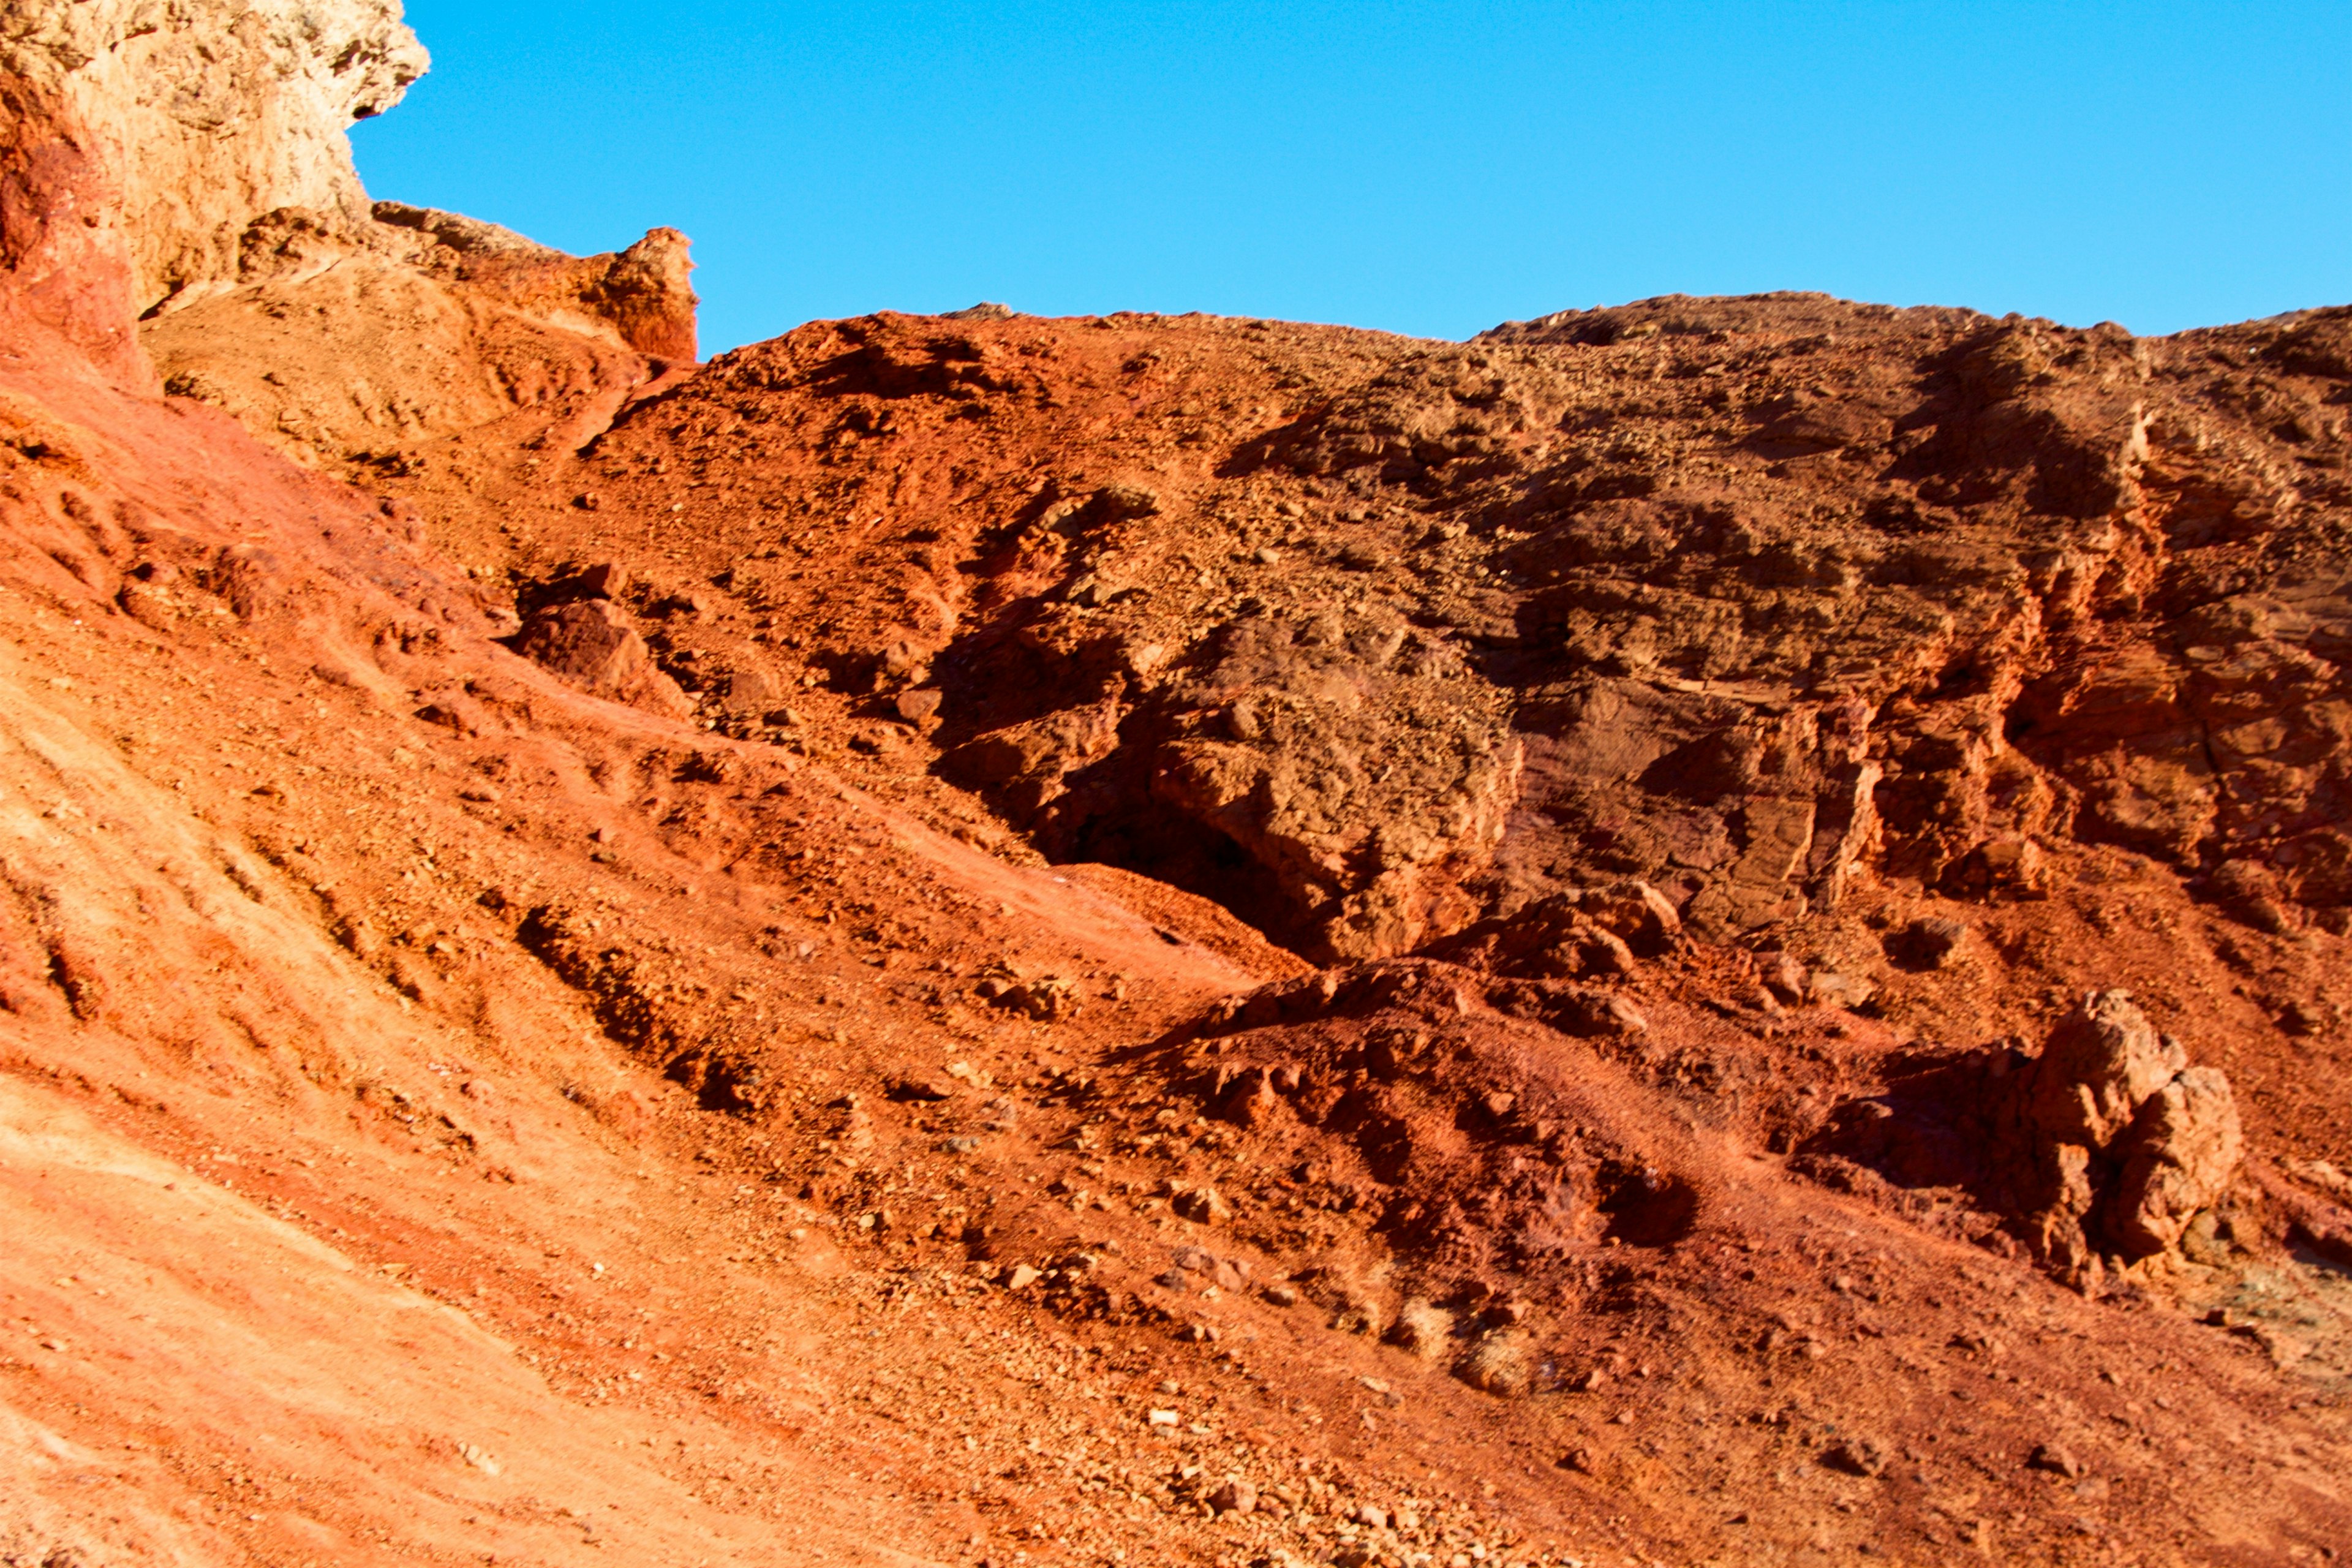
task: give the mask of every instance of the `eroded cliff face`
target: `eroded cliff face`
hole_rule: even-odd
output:
[[[2352,312],[2328,309],[2169,339],[1786,295],[1566,313],[1454,345],[1258,321],[970,313],[819,323],[698,367],[682,236],[576,259],[469,217],[359,199],[320,149],[415,62],[388,10],[89,6],[12,8],[0,175],[0,1556],[14,1562],[774,1562],[778,1547],[847,1562],[1546,1563],[1615,1558],[2295,1563],[2351,1536],[2350,816],[2343,713],[2352,701]],[[173,196],[115,142],[155,114]]]
[[[625,405],[695,358],[694,310],[687,237],[657,228],[621,253],[575,258],[489,225],[381,202],[359,247],[313,226],[271,222],[258,227],[282,265],[249,268],[247,280],[146,323],[141,341],[173,393],[226,408],[280,450],[309,465],[344,473],[382,475],[413,466],[415,445],[478,430],[568,453],[595,437]]]
[[[194,0],[10,0],[0,7],[0,69],[60,101],[91,145],[112,188],[112,216],[128,239],[133,305],[141,314],[173,308],[234,285],[252,270],[255,225],[306,222],[352,242],[372,221],[368,200],[352,168],[346,132],[354,121],[389,110],[429,64],[393,0],[270,0],[226,5]]]
[[[352,166],[348,126],[393,106],[429,62],[394,5],[378,0],[226,5],[157,0],[11,0],[0,16],[9,172],[0,186],[0,235],[19,280],[18,301],[89,349],[119,379],[145,380],[151,360],[174,391],[223,405],[291,456],[313,464],[362,460],[398,440],[453,435],[528,408],[562,405],[586,440],[638,388],[696,355],[688,240],[662,228],[619,253],[577,259],[485,222],[369,198]],[[126,310],[149,323],[141,342],[124,326]]]

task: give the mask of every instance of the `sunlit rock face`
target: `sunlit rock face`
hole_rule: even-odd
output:
[[[134,304],[141,312],[172,308],[235,282],[245,270],[257,224],[307,224],[327,233],[351,232],[371,223],[368,201],[353,169],[346,132],[353,121],[384,111],[426,70],[429,58],[390,0],[263,0],[261,4],[199,5],[184,0],[8,0],[0,5],[0,70],[59,101],[79,126],[115,194],[114,208],[131,255]]]

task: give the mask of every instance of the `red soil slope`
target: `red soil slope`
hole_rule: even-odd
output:
[[[2345,313],[2167,339],[1794,298],[1654,303],[1507,328],[1468,346],[1202,318],[861,320],[682,365],[683,250],[672,239],[587,263],[403,213],[325,268],[271,266],[131,332],[127,250],[68,215],[110,209],[71,117],[28,88],[13,99],[0,374],[0,1555],[15,1562],[1803,1563],[2316,1561],[2350,1537],[2344,971]]]

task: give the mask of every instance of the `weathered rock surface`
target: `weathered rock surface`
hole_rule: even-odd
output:
[[[2052,1036],[2029,1080],[2025,1094],[2025,1116],[2045,1142],[2105,1149],[2134,1123],[2142,1105],[2188,1067],[2187,1054],[2178,1041],[2158,1034],[2126,993],[2110,991],[2088,995]]]
[[[828,322],[695,368],[681,244],[578,261],[447,213],[278,208],[242,221],[230,278],[205,215],[132,204],[52,59],[0,87],[0,1042],[1,1556],[37,1563],[498,1559],[769,1563],[782,1538],[814,1558],[1126,1562],[2073,1561],[2292,1562],[2347,1538],[2347,1237],[2342,760],[2347,315],[2325,310],[2167,340],[1783,295],[1571,312],[1456,346],[1260,321],[1013,315]],[[79,13],[207,91],[214,54],[274,44],[275,10],[92,4]],[[185,285],[147,325],[135,240]]]
[[[609,600],[592,597],[552,605],[528,619],[516,641],[517,651],[591,691],[680,718],[691,712],[692,704],[676,682],[652,663],[645,641],[625,613]]]
[[[172,393],[225,408],[298,460],[368,481],[417,468],[403,447],[509,423],[520,426],[511,438],[564,453],[592,442],[626,405],[696,353],[687,238],[673,229],[656,229],[622,253],[577,259],[484,224],[385,202],[356,230],[271,221],[256,229],[239,277],[143,326],[141,340]]]
[[[2176,1244],[2196,1215],[2223,1197],[2244,1152],[2241,1121],[2228,1078],[2213,1068],[2191,1068],[2179,1042],[2158,1033],[2126,993],[2110,991],[2088,995],[2063,1023],[2021,1085],[2022,1118],[2033,1135],[2032,1155],[2049,1180],[2036,1239],[2044,1252],[2062,1268],[2078,1271],[2092,1262],[2095,1244],[2104,1237],[2130,1258],[2164,1251]]]
[[[94,147],[112,197],[104,215],[128,239],[134,307],[142,313],[178,307],[245,279],[276,233],[301,229],[349,245],[372,223],[369,203],[352,168],[346,132],[353,121],[388,110],[427,68],[429,58],[390,0],[261,0],[232,5],[144,0],[8,0],[0,6],[0,71],[61,100]]]
[[[1332,958],[1407,951],[1549,895],[1634,877],[1659,888],[1692,928],[1716,938],[1831,929],[1896,882],[1965,907],[2046,898],[2054,855],[2116,846],[2153,858],[2258,925],[2352,921],[2330,877],[2346,837],[2329,726],[2345,679],[2328,659],[2323,539],[2346,448],[2326,369],[2348,327],[2340,311],[2158,343],[1944,310],[1894,311],[1790,295],[1748,301],[1666,300],[1507,329],[1460,347],[1217,321],[876,321],[824,325],[730,355],[666,402],[663,431],[625,422],[600,448],[610,482],[661,493],[666,462],[695,479],[706,509],[818,555],[817,568],[746,572],[770,612],[814,601],[831,540],[892,540],[877,597],[817,616],[807,655],[845,671],[912,633],[950,777],[985,788],[1050,856],[1124,863],[1214,895],[1304,949]],[[1927,910],[1874,962],[1928,974],[1981,963],[1969,921]],[[2222,412],[2257,382],[2270,423]],[[1147,410],[1137,419],[1090,411],[1115,392]]]

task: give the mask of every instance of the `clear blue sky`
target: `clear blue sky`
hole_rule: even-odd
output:
[[[436,62],[400,109],[353,132],[362,174],[374,195],[470,213],[578,253],[615,248],[661,223],[695,238],[706,354],[818,318],[1001,300],[1038,314],[1186,310],[1340,322],[1456,339],[1504,320],[1653,295],[1812,289],[1882,302],[1957,304],[2158,332],[2352,299],[2352,5],[2318,3],[1768,4],[1003,3],[409,0],[408,15]]]

